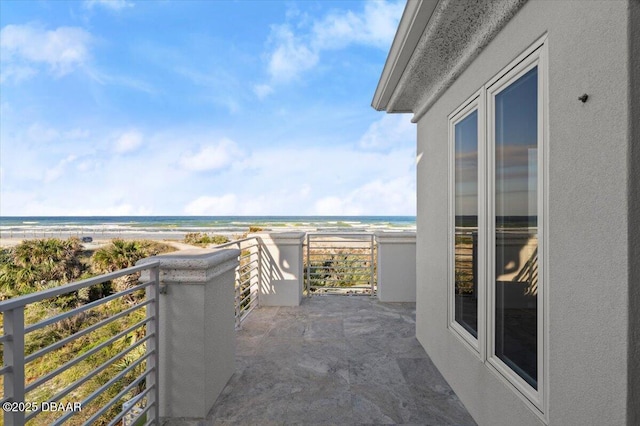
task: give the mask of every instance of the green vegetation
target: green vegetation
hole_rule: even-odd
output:
[[[229,242],[229,240],[226,236],[202,233],[187,233],[184,239],[184,243],[204,247],[206,247],[211,244],[220,245]]]
[[[239,291],[240,299],[238,306],[238,309],[242,312],[249,308],[252,300],[251,292],[253,287],[255,288],[257,284],[257,280],[255,274],[257,266],[253,261],[258,258],[255,252],[252,256],[251,250],[246,249],[241,251],[240,259],[240,263],[238,271],[239,287],[241,287],[235,291]]]
[[[473,252],[474,242],[472,235],[455,235],[455,275],[456,295],[473,295],[474,287]]]
[[[116,240],[92,253],[84,249],[79,240],[73,238],[68,240],[51,239],[27,240],[13,248],[0,250],[0,300],[62,285],[80,279],[132,266],[142,258],[174,250],[171,246],[150,241],[132,241]],[[27,334],[25,338],[25,353],[28,355],[89,327],[128,308],[133,308],[130,313],[70,342],[27,364],[25,370],[26,384],[31,383],[77,357],[87,353],[120,332],[143,320],[146,315],[145,306],[134,308],[145,298],[143,289],[84,311]],[[80,402],[116,375],[133,365],[146,351],[145,343],[138,343],[146,334],[145,326],[140,326],[63,372],[53,377],[26,395],[28,402],[51,401],[52,397],[71,384],[86,377],[104,364],[104,368],[96,376],[77,387],[59,402]],[[25,324],[32,324],[134,286],[138,283],[139,276],[134,274],[27,306],[25,310]],[[129,384],[145,370],[146,364],[142,361],[75,415],[67,424],[77,424],[85,421]],[[49,424],[63,413],[44,412],[34,418],[29,424]],[[105,424],[122,409],[120,401],[94,424]],[[142,380],[123,399],[129,399],[145,388]],[[107,362],[126,348],[130,351],[111,362]]]
[[[87,266],[83,261],[83,249],[80,241],[76,238],[66,240],[52,239],[27,240],[12,249],[5,249],[0,251],[0,301],[13,297],[38,291],[63,284],[81,277],[87,272]]]
[[[327,292],[334,288],[369,287],[371,284],[371,254],[369,249],[358,249],[348,248],[346,249],[336,248],[329,250],[315,250],[311,255],[311,260],[305,258],[304,267],[304,277],[309,276],[311,286],[316,287],[323,287],[327,289],[317,289],[314,291]],[[375,278],[377,264],[374,256],[373,272]]]

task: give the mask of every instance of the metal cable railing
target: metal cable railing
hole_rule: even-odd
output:
[[[42,424],[62,424],[70,420],[73,424],[92,424],[99,420],[110,425],[121,424],[126,417],[129,424],[158,424],[159,416],[158,322],[159,262],[152,262],[0,302],[4,333],[0,337],[3,359],[0,375],[5,385],[1,400],[5,425]],[[55,313],[45,318],[37,318],[34,324],[25,325],[25,318],[33,317],[32,306],[48,306],[58,298],[84,289],[95,288],[113,280],[139,273],[149,269],[151,280],[103,297],[70,310],[46,309]],[[77,345],[84,336],[92,338],[77,351]],[[77,318],[76,326],[65,328],[64,323]],[[72,353],[68,350],[73,344],[76,349]],[[51,342],[51,336],[60,337]],[[122,303],[114,305],[119,299]]]
[[[240,328],[242,322],[249,314],[254,309],[259,305],[259,298],[260,274],[262,262],[262,249],[260,241],[257,237],[250,237],[215,246],[216,249],[223,248],[236,248],[240,250],[239,265],[236,269],[235,286],[235,320],[236,328]]]
[[[367,233],[308,233],[306,237],[305,280],[307,294],[335,294],[372,295],[376,293],[376,252],[375,235]]]

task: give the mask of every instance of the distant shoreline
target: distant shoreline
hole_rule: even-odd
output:
[[[90,237],[95,241],[109,241],[116,238],[131,240],[136,239],[146,239],[158,241],[183,241],[186,234],[195,232],[222,235],[234,240],[248,231],[251,226],[256,226],[268,231],[279,232],[293,231],[308,232],[324,231],[339,232],[360,232],[392,229],[397,230],[415,230],[415,217],[411,216],[168,216],[84,217],[6,217],[0,217],[0,246],[4,247],[14,245],[25,239],[84,237]]]

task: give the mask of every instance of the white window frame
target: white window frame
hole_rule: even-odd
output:
[[[544,300],[545,286],[544,273],[545,267],[544,256],[546,239],[544,235],[545,224],[544,175],[545,160],[543,155],[545,147],[544,140],[544,111],[545,97],[542,83],[545,77],[542,48],[538,47],[487,85],[486,106],[487,115],[488,175],[488,219],[488,259],[495,259],[495,222],[494,218],[495,202],[495,142],[494,138],[495,128],[495,97],[529,71],[537,67],[538,85],[537,113],[538,119],[537,161],[538,165],[537,187],[538,207],[537,215],[538,225],[538,267],[539,275],[537,300],[537,360],[538,366],[537,389],[535,389],[498,358],[495,351],[495,262],[491,261],[488,269],[487,288],[487,326],[488,330],[487,353],[487,362],[502,375],[526,397],[538,409],[543,410],[542,395],[545,384],[544,375],[545,368],[544,313],[545,304]]]
[[[485,357],[485,323],[485,290],[486,286],[485,279],[486,275],[485,266],[485,250],[481,249],[485,246],[486,233],[485,220],[486,180],[483,174],[485,169],[486,147],[485,139],[484,90],[480,89],[468,99],[448,117],[449,127],[449,193],[448,274],[448,328],[483,361]],[[476,278],[477,282],[477,330],[478,338],[475,337],[455,320],[455,126],[475,111],[477,112],[478,142],[478,179],[477,183],[478,199],[478,241]]]
[[[549,376],[548,362],[549,356],[548,313],[549,299],[547,287],[548,279],[548,252],[547,248],[548,234],[547,220],[548,216],[548,111],[548,51],[546,33],[497,74],[448,116],[449,130],[449,189],[448,270],[448,329],[468,348],[480,358],[484,365],[519,396],[535,414],[548,423],[549,394],[548,390]],[[537,389],[535,389],[495,355],[495,349],[495,146],[494,134],[495,118],[495,96],[508,87],[519,78],[537,66],[538,84],[537,114],[538,120],[538,150],[537,154],[538,170],[538,263],[537,356],[538,368]],[[478,111],[478,257],[478,339],[474,338],[470,333],[455,321],[455,172],[455,125],[475,110]]]

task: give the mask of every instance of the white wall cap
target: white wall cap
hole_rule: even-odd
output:
[[[300,245],[304,241],[306,234],[305,232],[259,232],[257,233],[253,233],[248,235],[248,237],[259,237],[264,244],[291,245]]]
[[[379,244],[392,244],[396,243],[403,244],[411,244],[416,242],[416,231],[377,231],[374,233],[376,240]]]
[[[160,268],[161,280],[163,284],[175,283],[192,284],[203,284],[224,273],[237,267],[239,263],[238,258],[240,254],[240,250],[234,249],[220,249],[216,250],[204,249],[190,249],[172,253],[167,253],[143,259],[136,263],[138,265],[149,263],[155,261],[160,261]],[[148,279],[149,272],[145,271],[146,275]]]

